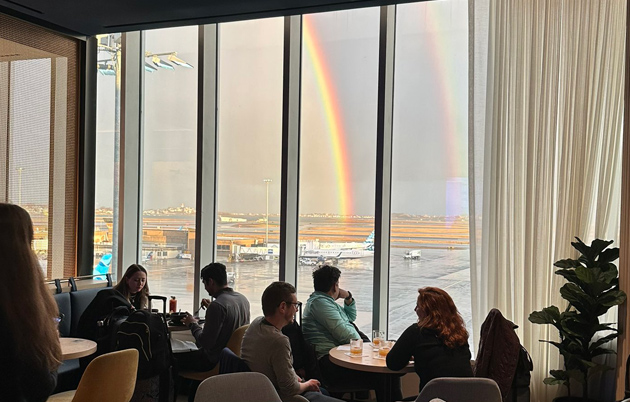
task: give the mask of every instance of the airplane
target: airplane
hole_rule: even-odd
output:
[[[329,257],[329,258],[344,259],[354,259],[374,256],[374,232],[373,230],[363,243],[364,247],[362,248],[334,249],[316,249],[306,250],[299,256],[302,258],[314,258],[319,259]]]

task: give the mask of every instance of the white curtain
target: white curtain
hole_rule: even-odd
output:
[[[471,68],[470,123],[471,245],[471,279],[474,329],[476,334],[489,310],[495,306],[519,326],[518,335],[532,357],[535,367],[531,383],[532,401],[549,401],[564,389],[542,384],[549,371],[562,366],[556,349],[540,343],[539,339],[557,339],[557,333],[547,326],[533,325],[527,319],[530,313],[553,304],[562,308],[566,306],[558,292],[564,281],[554,273],[553,262],[576,255],[570,244],[576,235],[589,244],[593,238],[618,239],[623,105],[626,0],[470,0],[470,64]],[[612,390],[592,390],[600,399],[614,400]],[[616,310],[609,319],[616,320]]]

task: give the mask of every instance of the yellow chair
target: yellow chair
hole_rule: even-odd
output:
[[[245,332],[249,326],[249,324],[240,327],[235,330],[232,334],[226,346],[228,348],[235,354],[239,357],[241,356],[241,346],[243,337]],[[179,376],[185,378],[198,381],[202,381],[209,377],[214,376],[219,374],[219,364],[217,364],[212,370],[203,372],[183,370],[178,373]]]
[[[135,387],[139,356],[138,351],[133,348],[101,355],[90,362],[85,371],[76,390],[55,394],[48,398],[47,402],[90,402],[96,400],[106,402],[129,402],[133,394]]]

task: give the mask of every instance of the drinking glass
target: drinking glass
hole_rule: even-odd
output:
[[[383,340],[380,344],[378,353],[380,358],[384,359],[387,355],[391,349],[393,343],[390,341]]]
[[[359,357],[362,356],[363,352],[363,340],[361,339],[351,339],[350,344],[350,352],[351,356]]]
[[[374,351],[378,351],[380,344],[385,338],[384,331],[374,330],[373,329],[372,343],[374,350]]]

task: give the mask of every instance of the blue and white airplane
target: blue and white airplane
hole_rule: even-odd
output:
[[[317,249],[305,250],[300,257],[303,258],[322,258],[353,259],[359,258],[372,257],[374,253],[374,232],[373,230],[363,243],[363,248],[353,248],[331,249]]]

